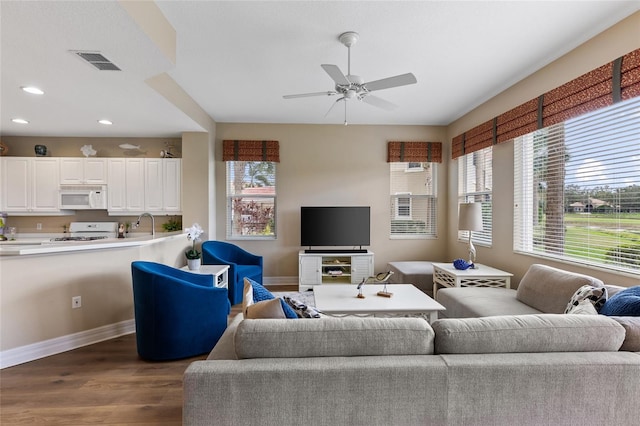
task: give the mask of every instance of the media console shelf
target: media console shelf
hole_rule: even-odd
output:
[[[299,291],[312,290],[314,285],[335,284],[359,284],[362,280],[371,276],[374,274],[374,262],[373,253],[369,251],[361,253],[347,251],[343,252],[332,251],[329,253],[308,253],[303,250],[299,251]]]

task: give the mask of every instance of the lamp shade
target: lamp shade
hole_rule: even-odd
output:
[[[463,203],[459,205],[459,217],[458,228],[459,230],[476,231],[482,231],[483,227],[482,220],[481,203]]]

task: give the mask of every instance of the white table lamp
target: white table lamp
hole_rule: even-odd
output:
[[[459,205],[459,216],[458,229],[468,231],[469,240],[468,241],[469,261],[471,264],[475,264],[476,252],[472,242],[472,231],[483,231],[481,203],[463,203]]]

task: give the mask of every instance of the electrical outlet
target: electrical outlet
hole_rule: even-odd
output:
[[[38,230],[42,230],[42,223],[37,223],[36,225],[36,229]]]
[[[72,298],[72,309],[79,308],[83,305],[82,304],[81,296],[75,296],[73,297]]]

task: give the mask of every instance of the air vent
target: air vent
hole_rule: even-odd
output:
[[[95,52],[73,51],[74,55],[75,54],[95,67],[99,70],[121,71],[121,69],[114,64],[100,53]]]

